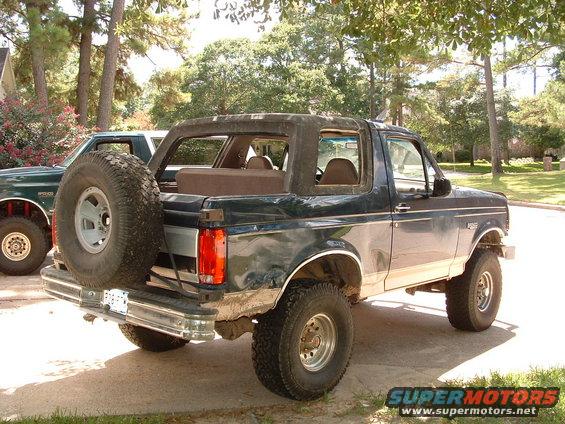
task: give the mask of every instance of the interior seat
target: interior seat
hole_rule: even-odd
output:
[[[355,185],[359,184],[359,176],[354,164],[350,160],[343,158],[334,158],[329,161],[321,178],[318,184],[321,185]]]
[[[242,169],[220,168],[183,168],[176,173],[176,180],[178,189],[178,193],[208,196],[249,195],[263,195],[284,193],[284,182],[285,172],[271,169]]]
[[[258,169],[273,170],[273,166],[269,159],[263,156],[254,156],[249,159],[246,165],[246,169]]]

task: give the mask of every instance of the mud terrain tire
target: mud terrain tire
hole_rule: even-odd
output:
[[[461,330],[478,332],[488,329],[495,319],[498,311],[502,292],[502,274],[497,255],[490,250],[478,249],[471,257],[465,267],[464,273],[446,284],[446,306],[449,322],[453,327]],[[482,286],[489,286],[488,298],[483,295]]]
[[[145,277],[156,259],[163,237],[163,211],[159,196],[160,192],[154,177],[142,161],[135,156],[121,153],[97,151],[77,158],[66,171],[57,194],[55,211],[57,242],[67,268],[80,283],[88,287],[105,289],[134,287],[145,282]]]
[[[298,400],[309,400],[319,398],[337,385],[345,372],[351,356],[354,334],[350,304],[342,292],[333,284],[302,281],[289,286],[274,309],[259,317],[254,329],[252,348],[255,373],[262,384],[276,394]],[[327,344],[326,340],[333,339],[334,349],[325,359],[316,363],[308,363],[300,357],[308,357],[310,352],[303,350],[304,342],[309,343],[318,337],[314,332],[312,340],[305,341],[305,337],[311,325],[313,331],[318,329],[314,322],[323,316],[322,321],[331,322],[330,327],[334,329],[325,334],[334,333],[332,338],[321,335],[312,347],[318,349]],[[316,360],[314,353],[311,359]]]

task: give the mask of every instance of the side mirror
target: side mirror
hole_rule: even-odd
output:
[[[448,195],[451,191],[452,189],[450,180],[449,180],[445,178],[437,178],[434,180],[432,196],[435,197],[440,197]]]

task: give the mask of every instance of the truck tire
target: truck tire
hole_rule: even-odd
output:
[[[123,335],[132,343],[144,350],[155,352],[163,352],[176,349],[182,347],[188,343],[188,341],[181,338],[175,337],[146,328],[130,324],[119,324],[119,327]]]
[[[446,306],[448,318],[451,325],[457,329],[469,331],[482,331],[490,327],[497,315],[502,293],[502,276],[499,262],[495,253],[489,250],[479,249],[471,257],[465,267],[465,272],[460,276],[447,283],[446,288]]]
[[[1,245],[0,256],[0,272],[9,275],[26,275],[31,273],[37,269],[43,262],[50,248],[45,230],[33,221],[24,217],[14,216],[5,218],[0,221],[0,241]]]
[[[288,287],[275,309],[259,317],[254,329],[252,348],[255,373],[262,384],[276,394],[298,400],[309,400],[318,398],[336,386],[345,372],[351,356],[354,334],[350,305],[344,294],[334,285],[327,283],[302,282]]]
[[[121,153],[96,151],[77,158],[65,172],[58,191],[55,207],[57,242],[66,266],[76,279],[83,285],[94,288],[109,288],[132,287],[145,283],[147,273],[153,265],[163,238],[163,211],[159,196],[159,187],[150,171],[141,160],[135,156]]]

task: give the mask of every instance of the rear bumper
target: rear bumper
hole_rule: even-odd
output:
[[[214,328],[217,315],[217,309],[203,307],[197,302],[174,297],[174,293],[170,296],[142,290],[136,290],[128,289],[128,304],[126,313],[122,314],[111,311],[102,302],[105,290],[85,287],[80,285],[67,270],[60,270],[50,266],[41,270],[41,275],[44,291],[52,297],[72,303],[91,314],[120,323],[128,323],[144,327],[188,340],[196,340],[200,341],[213,340],[215,336]]]

